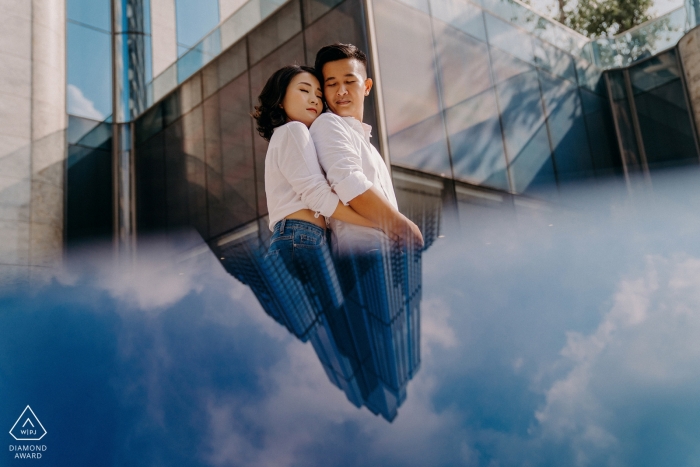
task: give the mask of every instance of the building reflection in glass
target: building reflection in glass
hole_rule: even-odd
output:
[[[251,288],[266,313],[302,341],[311,343],[330,381],[345,393],[348,399],[357,407],[365,406],[373,413],[391,421],[396,417],[398,408],[405,399],[407,386],[420,367],[421,249],[392,247],[335,261],[321,274],[301,276],[277,255],[266,257],[269,237],[266,219],[249,223],[210,244],[228,272]],[[436,237],[427,234],[429,246]],[[319,298],[323,294],[329,294],[333,299]],[[437,232],[437,223],[432,230]]]

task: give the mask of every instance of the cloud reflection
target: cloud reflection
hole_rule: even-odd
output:
[[[681,178],[656,183],[653,194],[636,192],[633,199],[613,187],[584,188],[554,207],[475,213],[461,232],[449,233],[424,254],[421,370],[411,382],[399,416],[391,424],[352,404],[330,383],[311,345],[302,343],[266,315],[250,290],[231,277],[200,241],[156,240],[134,264],[116,266],[109,255],[93,251],[70,265],[58,281],[31,294],[0,298],[0,424],[12,425],[20,411],[29,403],[48,430],[46,465],[319,466],[514,466],[607,465],[622,466],[693,465],[698,456],[700,408],[696,392],[700,384],[700,245],[700,193],[694,180]]]

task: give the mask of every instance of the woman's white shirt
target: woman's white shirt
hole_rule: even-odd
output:
[[[309,209],[316,212],[316,216],[321,215],[330,217],[337,207],[339,198],[332,190],[320,166],[314,145],[307,127],[301,122],[293,121],[274,129],[266,155],[265,166],[265,189],[269,214],[269,228],[274,231],[274,225],[288,215],[303,209]]]

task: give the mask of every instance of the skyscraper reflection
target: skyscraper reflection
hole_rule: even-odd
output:
[[[396,417],[398,408],[405,401],[407,385],[420,368],[421,250],[410,247],[401,248],[395,245],[368,253],[334,260],[322,274],[301,274],[276,255],[266,257],[269,234],[259,219],[210,244],[228,272],[251,288],[266,313],[304,342],[310,341],[330,381],[344,392],[349,400],[357,407],[365,406],[373,413],[391,421]],[[436,234],[430,234],[426,245],[430,245]]]

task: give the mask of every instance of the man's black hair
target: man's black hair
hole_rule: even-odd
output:
[[[322,79],[323,66],[327,63],[350,58],[356,59],[362,63],[367,71],[367,55],[354,45],[350,44],[335,43],[330,45],[325,46],[318,51],[315,61],[315,68]]]

